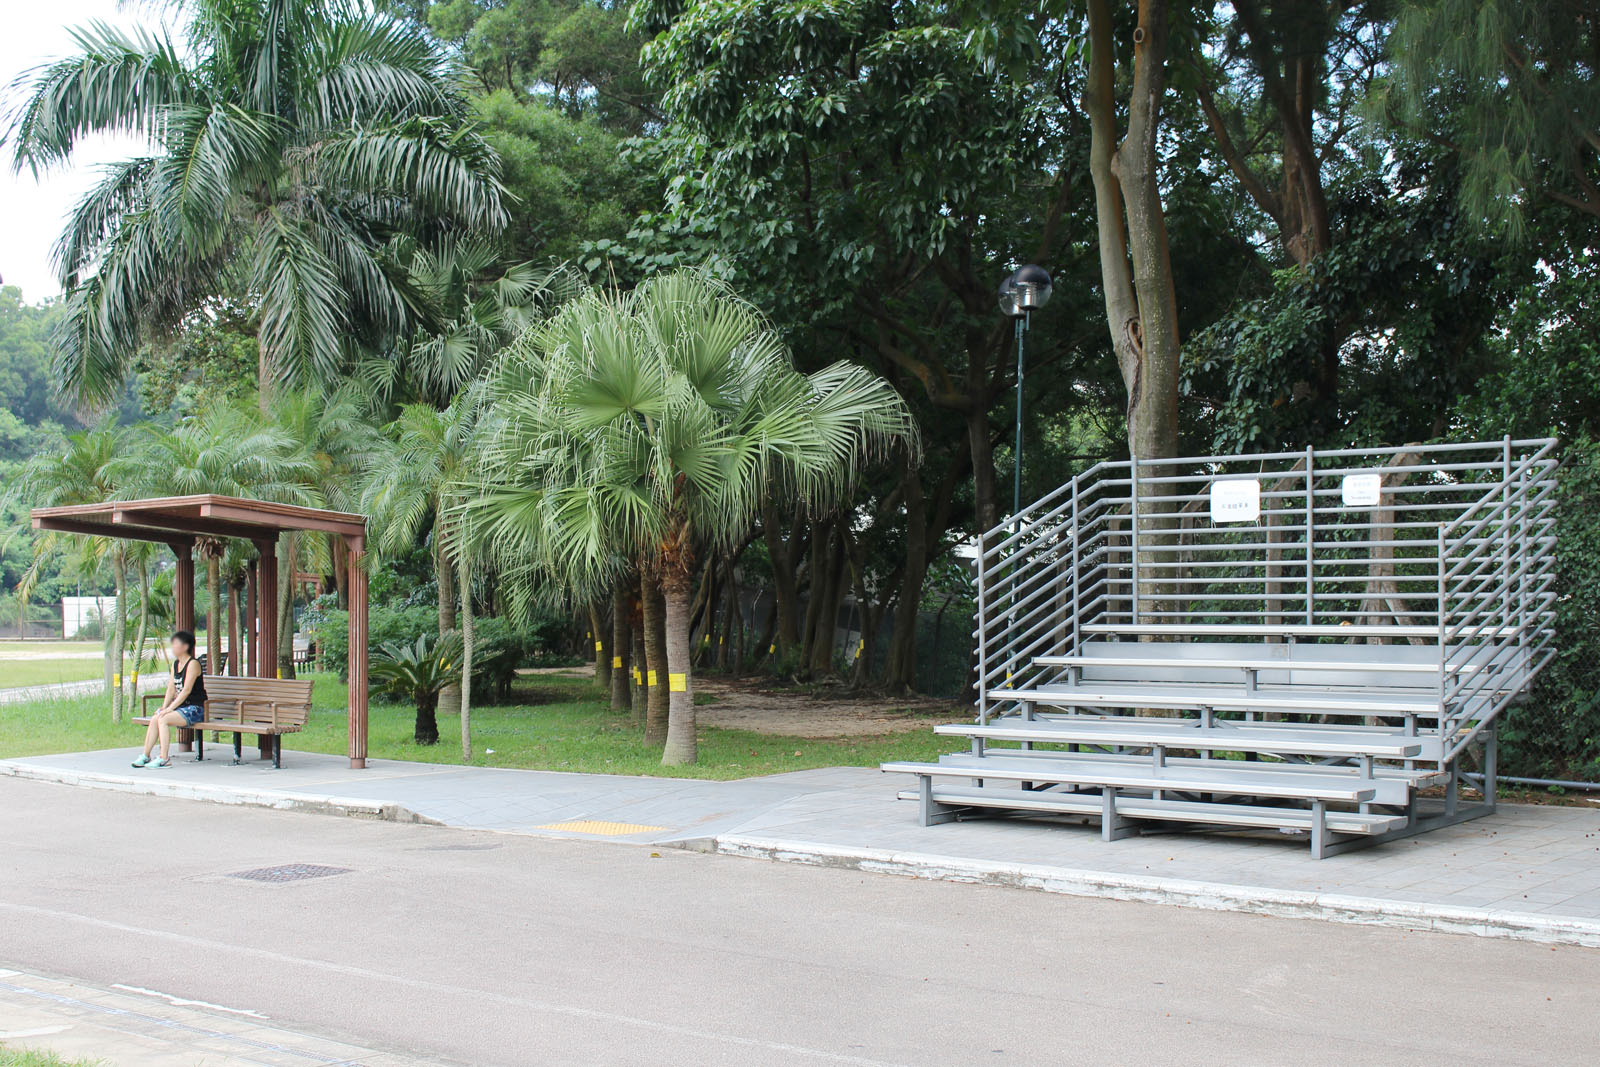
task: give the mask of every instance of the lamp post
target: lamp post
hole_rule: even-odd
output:
[[[1015,427],[1014,440],[1015,457],[1013,515],[1021,512],[1021,483],[1023,459],[1023,395],[1025,360],[1025,335],[1030,325],[1031,313],[1047,304],[1053,291],[1050,275],[1042,268],[1030,263],[1011,273],[1000,284],[998,294],[1001,313],[1014,320],[1017,355]]]

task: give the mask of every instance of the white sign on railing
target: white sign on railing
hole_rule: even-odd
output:
[[[1210,516],[1215,523],[1234,523],[1255,521],[1260,516],[1260,482],[1255,479],[1230,479],[1213,482],[1210,488]]]
[[[1382,476],[1375,473],[1346,474],[1341,481],[1341,497],[1343,505],[1347,507],[1374,507],[1379,504],[1382,488]]]

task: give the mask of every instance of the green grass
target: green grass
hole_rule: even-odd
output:
[[[36,1050],[9,1048],[0,1046],[0,1067],[98,1067],[99,1061],[81,1060],[66,1060],[55,1054],[45,1050]]]
[[[606,695],[588,678],[542,675],[518,684],[513,705],[473,708],[474,765],[582,772],[717,779],[732,779],[837,765],[871,766],[888,759],[931,759],[950,750],[950,741],[934,736],[930,726],[891,735],[818,740],[707,727],[700,729],[700,763],[687,767],[661,767],[659,747],[647,746],[628,715],[611,712]],[[0,758],[137,745],[142,727],[111,724],[108,699],[99,697],[0,706]],[[454,716],[440,715],[441,744],[421,747],[412,742],[414,709],[375,701],[369,711],[369,753],[370,757],[460,765],[459,722]],[[313,714],[308,729],[285,740],[286,758],[292,763],[294,751],[346,753],[346,713],[343,684],[333,675],[315,677]]]
[[[7,640],[0,642],[0,660],[10,653],[20,653],[27,654],[101,652],[104,645],[99,641],[59,640],[33,640],[25,641]]]
[[[0,658],[0,689],[13,688],[104,678],[104,665],[101,659],[59,659],[17,660]]]

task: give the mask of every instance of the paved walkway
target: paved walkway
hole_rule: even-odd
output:
[[[194,1001],[132,986],[119,986],[107,989],[0,968],[0,1041],[9,1047],[46,1049],[72,1061],[81,1058],[100,1063],[107,1050],[114,1050],[116,1067],[243,1067],[296,1064],[305,1067],[424,1067],[430,1062],[275,1027],[258,1011]]]
[[[290,751],[280,772],[258,761],[235,767],[220,757],[198,764],[181,757],[168,769],[137,771],[127,766],[135,751],[122,749],[0,761],[0,773],[133,792],[548,836],[601,838],[940,879],[1007,885],[1076,894],[1600,946],[1600,807],[1503,805],[1496,815],[1413,838],[1313,861],[1303,837],[1152,834],[1107,844],[1087,828],[996,819],[923,828],[911,804],[893,799],[905,783],[869,768],[831,768],[728,782],[575,774],[374,761],[365,772],[350,771],[343,758]]]

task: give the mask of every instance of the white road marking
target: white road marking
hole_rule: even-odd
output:
[[[114,983],[112,988],[128,992],[164,1000],[174,1006],[185,1007],[194,1007],[265,1020],[270,1017],[256,1010],[234,1008],[199,1000],[186,999],[158,991],[118,983]]]
[[[70,1029],[68,1025],[55,1025],[24,1030],[8,1031],[0,1031],[0,1040],[12,1040],[55,1035]]]
[[[146,938],[159,938],[211,951],[232,953],[289,965],[307,967],[358,978],[394,984],[432,993],[473,997],[521,1009],[628,1026],[691,1038],[802,1056],[859,1067],[907,1067],[911,1066],[787,1043],[706,1030],[574,1005],[524,998],[489,991],[254,948],[163,930],[147,928],[65,911],[0,901],[0,910],[35,917],[68,921]]]

